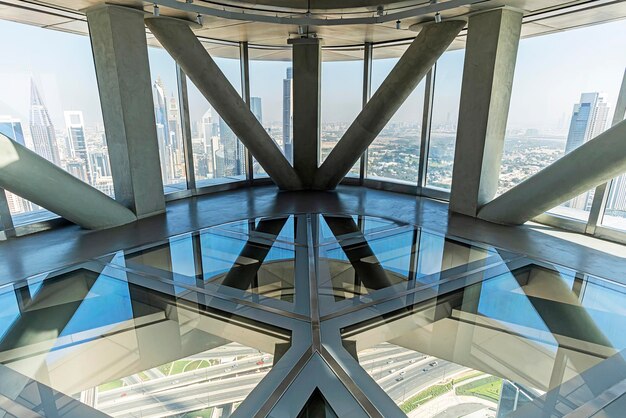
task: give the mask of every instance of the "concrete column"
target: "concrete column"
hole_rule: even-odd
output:
[[[321,109],[320,105],[321,95],[321,40],[316,38],[299,38],[288,40],[293,47],[292,53],[293,57],[293,166],[303,182],[304,187],[311,187],[317,169],[320,156],[320,117]]]
[[[87,229],[102,229],[132,222],[136,220],[135,215],[129,210],[103,193],[78,179],[27,148],[0,133],[0,187],[28,200],[57,214]]]
[[[456,212],[475,217],[480,207],[493,199],[497,191],[509,106],[522,20],[522,13],[514,10],[506,9],[497,9],[470,16],[464,66],[450,203],[450,210]]]
[[[465,25],[465,20],[449,20],[444,22],[425,25],[415,39],[370,100],[317,171],[313,187],[321,190],[334,189],[378,135],[442,54],[448,47]]]
[[[572,198],[621,174],[626,172],[626,119],[589,141],[485,205],[478,213],[479,218],[494,222],[506,224],[521,224]]]
[[[130,209],[140,218],[163,212],[165,208],[165,204],[156,129],[145,29],[142,11],[114,5],[100,5],[86,10],[90,33],[103,116],[116,197],[118,201]]]
[[[167,17],[158,17],[150,16],[145,19],[145,23],[163,46],[177,62],[196,86],[265,170],[272,179],[283,190],[296,190],[302,188],[298,175],[285,158],[279,148],[252,113],[246,104],[221,71],[191,30],[187,22]]]

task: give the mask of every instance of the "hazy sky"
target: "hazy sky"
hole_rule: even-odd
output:
[[[626,63],[626,20],[553,34],[521,40],[514,82],[509,122],[509,128],[552,128],[568,124],[573,104],[577,102],[582,92],[597,91],[604,93],[609,105],[613,108]],[[29,81],[32,74],[38,85],[55,123],[62,127],[64,110],[83,110],[87,125],[102,123],[92,57],[88,38],[4,21],[0,21],[0,47],[3,59],[0,68],[0,115],[13,115],[27,124],[30,98]],[[328,122],[350,122],[361,108],[362,62],[323,63],[322,72],[322,120]],[[457,120],[464,50],[445,53],[438,64],[433,120],[435,124]],[[264,123],[282,119],[282,81],[289,63],[252,61],[250,65],[251,79],[251,95],[262,98]],[[149,52],[152,78],[161,77],[169,94],[176,90],[176,75],[173,61],[165,51],[151,48]],[[400,110],[393,120],[405,122],[420,121],[423,102],[423,82]],[[396,59],[374,60],[372,79],[372,92],[378,87],[395,63]],[[200,118],[209,105],[194,87],[190,85],[190,106],[192,120]],[[226,59],[215,59],[236,88],[240,90],[239,61]]]

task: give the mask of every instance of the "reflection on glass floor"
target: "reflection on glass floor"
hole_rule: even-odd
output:
[[[290,338],[289,332],[242,318],[207,306],[204,302],[205,295],[189,291],[177,294],[172,287],[143,281],[157,289],[134,284],[117,270],[106,268],[99,272],[82,268],[22,286],[4,289],[0,296],[4,312],[0,320],[0,362],[19,373],[74,398],[111,416],[132,417],[184,415],[193,411],[193,416],[210,416],[216,410],[229,415],[271,369],[274,355],[279,355],[288,349]]]
[[[410,416],[462,416],[480,411],[480,416],[541,416],[539,409],[528,415],[533,402],[546,406],[546,392],[556,389],[566,382],[580,380],[582,374],[612,356],[623,374],[626,364],[618,353],[626,347],[626,324],[625,287],[570,271],[537,264],[529,264],[475,284],[459,287],[440,286],[435,297],[426,299],[344,330],[344,344],[348,347],[355,347],[359,362],[390,397]],[[576,409],[584,398],[580,396],[576,403],[562,395],[553,397],[547,416],[563,416],[552,411],[560,409],[566,413]],[[577,387],[588,386],[593,382],[583,380]]]
[[[51,407],[58,416],[192,417],[305,416],[365,416],[380,408],[384,416],[437,417],[475,416],[488,417],[561,417],[615,392],[626,379],[626,301],[624,285],[527,258],[490,246],[432,233],[418,227],[372,217],[319,214],[301,214],[233,222],[108,255],[0,288],[0,416],[24,416],[26,410],[43,412]],[[620,396],[602,406],[617,412]],[[305,387],[296,402],[292,396]]]

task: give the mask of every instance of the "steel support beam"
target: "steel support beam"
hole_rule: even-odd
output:
[[[73,176],[27,148],[0,133],[0,187],[43,207],[87,229],[102,229],[126,224],[136,220],[136,216],[128,209],[103,193]]]
[[[164,212],[165,202],[157,136],[146,36],[143,18],[143,11],[125,7],[102,4],[86,10],[86,17],[88,22],[108,148],[115,191],[116,200],[130,209],[140,218]]]
[[[324,190],[335,188],[381,131],[455,38],[465,25],[465,20],[449,20],[444,22],[425,25],[396,65],[317,171],[313,188]]]
[[[286,190],[296,190],[302,188],[302,184],[296,172],[283,155],[280,150],[250,110],[248,106],[227,79],[191,30],[187,22],[166,17],[149,16],[145,19],[145,23],[153,34],[181,67],[212,106],[220,115],[269,175],[279,188]]]
[[[480,207],[493,199],[497,191],[514,73],[522,23],[522,13],[515,10],[501,8],[473,15],[469,19],[458,125],[450,202],[450,211],[475,217]]]
[[[626,121],[623,121],[568,154],[487,204],[478,213],[479,218],[498,223],[507,224],[521,224],[545,212],[550,209],[618,176],[626,171]]]
[[[293,165],[305,187],[310,188],[313,182],[320,158],[320,118],[321,110],[320,106],[321,94],[321,41],[317,38],[298,38],[287,41],[292,45],[293,67]]]

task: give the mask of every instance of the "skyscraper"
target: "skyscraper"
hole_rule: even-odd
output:
[[[290,66],[286,71],[286,77],[283,81],[283,120],[282,127],[283,143],[283,150],[286,157],[292,163],[292,95],[293,70]]]
[[[257,119],[262,125],[263,123],[262,110],[262,99],[259,97],[251,97],[250,100],[250,108],[252,112]]]
[[[25,146],[25,141],[22,126],[20,120],[9,116],[0,116],[0,133],[3,134],[14,141],[19,143]]]
[[[245,174],[245,165],[244,148],[234,133],[221,117],[219,119],[219,148],[216,153],[216,177],[221,177],[236,176]],[[223,163],[218,160],[223,159]]]
[[[157,137],[159,148],[160,162],[164,184],[170,184],[174,179],[174,174],[172,152],[170,144],[171,139],[170,134],[166,95],[164,85],[160,77],[153,83],[154,95],[154,107]]]
[[[606,129],[609,110],[606,103],[599,93],[595,92],[581,94],[580,102],[574,105],[565,150],[566,155],[601,133]],[[592,200],[593,193],[587,192],[565,203],[564,206],[568,206],[580,210],[587,210]]]
[[[30,119],[30,128],[35,152],[56,165],[60,165],[60,161],[54,127],[46,107],[36,86],[35,82],[31,78],[31,96]]]
[[[65,111],[64,114],[66,128],[68,137],[71,147],[71,152],[73,157],[80,159],[86,162],[88,160],[86,143],[85,138],[83,115],[81,111]]]
[[[600,94],[596,92],[590,93],[583,93],[579,103],[575,104],[573,111],[568,134],[565,151],[566,154],[572,151],[604,131],[606,127],[608,116],[608,108]]]

